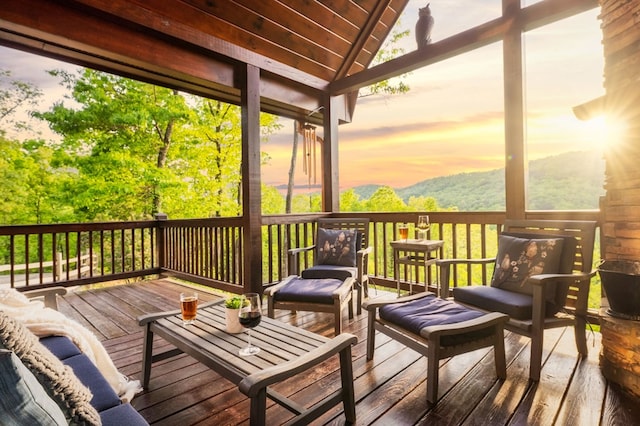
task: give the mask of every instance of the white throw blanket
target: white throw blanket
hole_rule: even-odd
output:
[[[14,289],[1,289],[0,294],[0,310],[4,311],[8,316],[20,321],[33,333],[38,337],[53,336],[65,336],[72,340],[77,347],[93,362],[116,392],[123,402],[129,402],[135,394],[142,391],[139,380],[131,380],[117,370],[105,348],[93,333],[77,322],[67,317],[54,309],[46,308],[42,302],[30,301],[26,296]]]

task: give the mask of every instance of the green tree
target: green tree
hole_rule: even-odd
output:
[[[364,210],[364,206],[358,194],[356,194],[354,189],[351,188],[341,193],[340,198],[340,205],[341,211],[350,212],[356,212]]]
[[[0,70],[0,134],[5,135],[10,130],[20,131],[25,130],[30,130],[31,128],[26,120],[17,118],[18,112],[23,108],[34,107],[38,105],[42,96],[42,91],[35,86],[27,82],[16,80],[11,78],[11,72],[7,70]],[[31,111],[26,112],[31,113]]]
[[[397,212],[406,211],[407,207],[404,202],[394,191],[390,186],[382,186],[376,190],[369,200],[365,201],[365,207],[367,211],[378,212]]]
[[[50,111],[39,114],[62,138],[56,153],[57,164],[77,171],[77,178],[67,187],[79,220],[126,220],[150,217],[161,211],[173,218],[223,216],[234,216],[240,213],[241,152],[240,107],[189,95],[173,90],[92,70],[86,69],[77,75],[54,70],[71,93],[72,107],[58,101]],[[263,136],[270,135],[278,126],[275,116],[261,115]]]

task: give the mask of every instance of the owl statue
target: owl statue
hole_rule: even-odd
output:
[[[418,49],[422,48],[431,42],[431,38],[430,35],[433,28],[434,23],[434,19],[431,13],[430,6],[430,2],[424,7],[419,9],[419,17],[415,29],[415,35]]]

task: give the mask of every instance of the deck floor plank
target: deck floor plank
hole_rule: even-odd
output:
[[[441,361],[438,404],[433,408],[426,403],[426,359],[386,336],[377,334],[374,360],[366,361],[366,341],[367,313],[349,319],[345,311],[343,318],[343,329],[359,337],[352,349],[357,425],[487,425],[528,424],[589,425],[640,424],[640,401],[605,380],[599,369],[600,334],[590,335],[589,356],[582,360],[577,356],[572,329],[548,330],[545,337],[542,379],[538,384],[528,381],[530,340],[506,331],[507,380],[496,380],[493,350],[487,348]],[[234,385],[189,356],[184,354],[153,364],[150,387],[134,398],[132,404],[152,425],[205,426],[248,424],[249,402]],[[177,309],[179,293],[189,285],[169,279],[156,279],[132,284],[71,292],[60,301],[60,310],[86,326],[98,336],[121,372],[135,379],[140,379],[143,333],[136,320],[137,315]],[[338,358],[327,360],[314,370],[276,385],[275,389],[299,402],[311,404],[339,387]],[[330,337],[334,334],[332,314],[276,310],[275,318]],[[268,400],[267,425],[281,425],[291,418],[291,413]],[[344,425],[343,409],[338,405],[324,414],[314,425]],[[218,300],[221,295],[198,286],[201,301]],[[153,351],[165,351],[173,347],[162,339],[155,338]],[[376,298],[386,294],[380,290],[371,295]]]

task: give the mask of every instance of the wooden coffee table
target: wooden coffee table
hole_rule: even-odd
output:
[[[355,403],[351,354],[351,346],[358,341],[354,335],[344,333],[330,339],[291,325],[263,316],[260,325],[252,330],[252,343],[262,349],[256,356],[240,357],[237,352],[247,344],[247,333],[230,334],[225,331],[225,309],[221,301],[199,306],[196,323],[183,327],[179,310],[141,316],[138,320],[140,325],[145,327],[143,347],[142,376],[143,387],[148,388],[152,363],[183,353],[187,353],[239,387],[240,391],[251,398],[250,425],[265,425],[267,397],[296,414],[294,424],[307,424],[342,401],[347,422],[355,424]],[[334,355],[339,355],[341,372],[341,388],[329,395],[309,409],[272,390],[269,386],[306,371]],[[153,356],[153,337],[155,333],[177,348]]]

